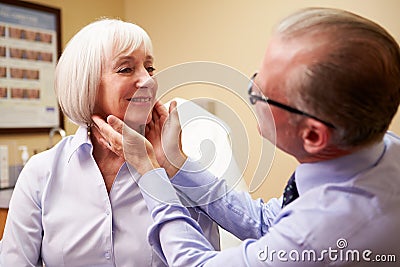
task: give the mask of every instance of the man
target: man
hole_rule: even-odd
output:
[[[174,163],[181,168],[180,172],[159,155],[160,139],[154,137],[167,116],[155,105],[159,113],[149,125],[154,130],[146,136],[152,143],[151,147],[147,141],[146,146],[150,153],[148,165],[132,156],[135,152],[132,144],[124,147],[126,160],[142,174],[139,185],[155,222],[149,232],[149,240],[154,249],[172,266],[325,266],[329,264],[337,266],[397,266],[400,256],[398,224],[400,226],[400,137],[386,131],[397,110],[400,99],[400,52],[398,44],[383,28],[366,19],[342,10],[318,8],[309,8],[290,15],[278,25],[267,48],[259,73],[255,75],[249,91],[250,102],[255,105],[260,124],[260,132],[266,139],[273,139],[273,122],[266,114],[271,110],[276,128],[276,146],[296,158],[300,164],[290,179],[282,197],[265,203],[261,200],[252,200],[248,194],[226,192],[225,181],[217,179],[177,152],[170,143],[165,149],[168,158],[179,159]],[[166,176],[166,171],[176,190],[223,227],[245,241],[237,248],[216,252],[203,236],[201,230],[180,202]],[[116,153],[120,153],[122,122],[110,117],[108,122],[117,132],[103,122],[95,119]],[[167,135],[179,131],[178,115],[170,110]],[[125,126],[124,142],[138,144],[139,136]],[[157,168],[159,162],[164,169]],[[158,155],[157,163],[154,153]]]

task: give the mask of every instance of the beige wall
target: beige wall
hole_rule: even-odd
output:
[[[326,6],[342,8],[358,13],[376,21],[381,24],[391,32],[400,41],[400,26],[397,12],[400,8],[400,2],[396,0],[326,0],[322,1],[310,0],[234,0],[208,0],[198,1],[176,0],[160,1],[134,0],[38,0],[33,2],[44,4],[60,8],[62,13],[62,47],[83,26],[93,20],[102,16],[123,18],[138,24],[147,30],[153,40],[156,59],[156,68],[160,70],[173,65],[189,61],[203,60],[219,62],[233,67],[249,76],[258,68],[273,25],[282,17],[299,8],[309,6]],[[280,195],[286,180],[297,165],[293,159],[278,151],[274,160],[271,171],[265,183],[253,196],[267,198]],[[48,145],[48,135],[37,135],[1,136],[0,140],[17,140],[18,145],[27,144],[32,154],[33,149],[44,150]],[[400,119],[398,114],[391,129],[400,134]],[[66,123],[67,134],[73,134],[75,128],[72,124]],[[257,133],[254,125],[250,138],[257,138]],[[206,87],[204,94],[212,93]],[[252,164],[248,169],[255,168]],[[225,114],[218,114],[224,117]]]

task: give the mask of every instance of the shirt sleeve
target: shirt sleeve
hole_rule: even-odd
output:
[[[278,254],[279,250],[288,251],[291,249],[297,248],[295,234],[287,235],[291,224],[287,224],[285,218],[281,219],[280,226],[259,239],[246,239],[240,246],[220,251],[214,251],[211,245],[203,235],[201,229],[196,222],[190,216],[186,208],[181,204],[173,186],[168,179],[164,169],[156,169],[147,173],[141,177],[138,183],[145,201],[154,220],[148,232],[149,243],[159,256],[170,266],[183,266],[187,267],[194,266],[216,267],[223,266],[232,266],[228,264],[234,263],[234,266],[281,266],[287,264],[288,254],[282,255]]]
[[[11,198],[5,227],[0,249],[0,266],[42,266],[40,256],[42,236],[41,213],[40,193],[38,179],[38,175],[35,170],[34,165],[35,158],[31,158],[22,171],[18,179]]]
[[[198,207],[221,226],[242,240],[249,238],[257,239],[265,235],[272,224],[277,215],[281,210],[282,199],[273,198],[266,203],[261,199],[253,200],[247,192],[239,192],[228,186],[224,179],[219,179],[214,176],[208,171],[195,162],[188,160],[182,168],[171,181],[181,198],[187,200],[183,205]]]

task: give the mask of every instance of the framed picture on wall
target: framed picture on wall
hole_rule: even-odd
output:
[[[61,51],[60,9],[37,4],[14,0],[0,0],[0,133],[49,132],[50,128],[59,127],[63,128],[63,120],[54,91],[54,70]]]

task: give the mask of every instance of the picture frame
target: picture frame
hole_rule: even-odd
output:
[[[0,133],[27,133],[48,132],[53,128],[64,128],[64,120],[54,90],[54,76],[56,64],[61,52],[61,13],[60,9],[34,3],[14,0],[0,0],[0,129]]]

